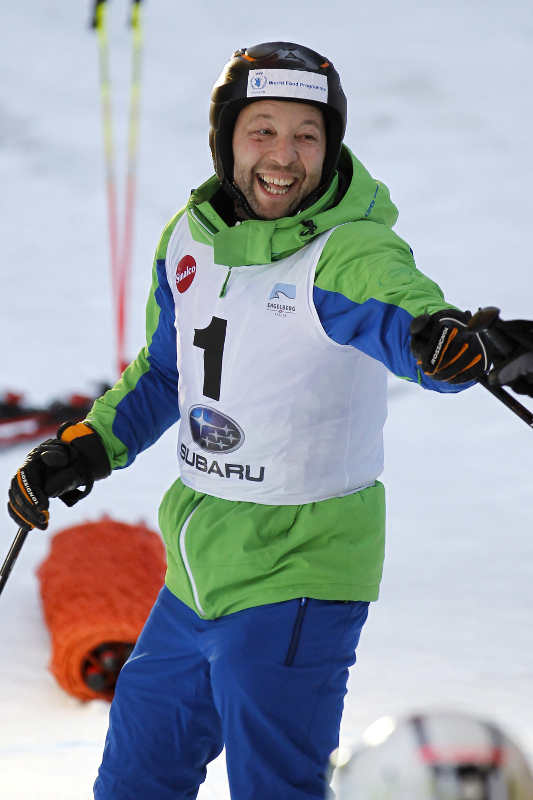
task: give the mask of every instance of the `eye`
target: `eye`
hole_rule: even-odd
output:
[[[249,135],[254,138],[258,138],[258,139],[273,135],[273,131],[268,128],[259,128],[255,129],[251,129],[249,132]]]

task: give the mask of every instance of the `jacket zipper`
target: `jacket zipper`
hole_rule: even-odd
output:
[[[191,215],[199,226],[211,237],[212,237],[218,232],[216,228],[195,208],[192,206],[188,208]]]
[[[185,543],[187,530],[192,517],[199,506],[199,504],[195,506],[186,519],[180,531],[179,538],[179,545],[182,558],[190,583],[196,608],[199,614],[204,617],[206,616],[205,612],[200,602],[198,591],[196,584],[188,558]]]
[[[218,231],[198,210],[191,206],[189,210],[191,215],[199,226],[212,238]],[[225,297],[227,285],[231,272],[232,267],[229,267],[219,294],[220,298]]]
[[[294,660],[300,639],[301,630],[307,606],[307,602],[308,598],[302,597],[299,602],[298,612],[296,618],[292,633],[288,651],[285,659],[284,666],[291,666]]]

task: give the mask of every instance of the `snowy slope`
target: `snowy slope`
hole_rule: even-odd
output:
[[[163,224],[210,171],[207,131],[209,91],[223,63],[236,47],[271,39],[299,40],[329,55],[339,69],[349,101],[348,143],[373,173],[388,184],[401,213],[396,230],[412,244],[419,267],[440,283],[450,301],[464,307],[498,304],[506,317],[533,315],[530,240],[533,119],[533,14],[530,3],[452,0],[424,5],[414,0],[368,5],[342,0],[329,9],[315,0],[248,7],[234,1],[187,4],[147,0],[138,204],[128,346],[132,356],[142,343],[144,307],[153,251]],[[457,397],[442,397],[393,381],[390,416],[386,429],[386,483],[388,487],[388,551],[381,600],[373,606],[350,682],[342,735],[354,738],[380,714],[449,705],[479,711],[500,722],[533,752],[533,562],[532,513],[533,434],[481,387]],[[113,379],[114,351],[95,38],[87,28],[89,3],[21,1],[2,5],[0,123],[3,212],[0,216],[3,373],[0,388],[25,389],[29,400],[44,402],[72,389],[90,391],[94,382]],[[105,703],[82,705],[62,693],[46,669],[49,650],[34,571],[47,552],[47,535],[30,536],[0,602],[0,767],[2,800],[87,800],[103,746],[107,716]],[[116,473],[75,510],[54,504],[51,531],[107,512],[127,521],[143,519],[155,527],[158,500],[176,473],[173,430],[127,471]],[[111,3],[116,147],[122,177],[129,50],[125,0]],[[222,757],[211,766],[199,800],[229,798]],[[22,446],[0,457],[0,474],[5,487],[27,450]],[[16,531],[2,508],[2,557]]]

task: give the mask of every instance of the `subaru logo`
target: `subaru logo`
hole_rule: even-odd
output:
[[[189,420],[192,437],[195,443],[204,450],[214,453],[229,453],[238,449],[244,442],[244,433],[238,424],[231,418],[209,407],[197,405],[191,408],[189,412]]]

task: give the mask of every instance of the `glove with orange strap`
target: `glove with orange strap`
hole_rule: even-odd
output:
[[[48,526],[49,514],[49,497],[59,497],[67,506],[71,506],[89,494],[95,481],[107,477],[111,472],[109,461],[101,438],[87,423],[81,422],[74,424],[67,422],[58,429],[57,438],[44,441],[30,452],[12,480],[9,491],[8,511],[13,520],[21,527],[45,530]]]
[[[467,324],[472,317],[470,312],[463,312],[452,309],[445,309],[431,315],[425,314],[415,318],[411,324],[411,350],[425,374],[435,379],[457,384],[476,380],[485,375],[490,365],[491,358],[487,348],[487,343],[482,333],[471,331]]]

